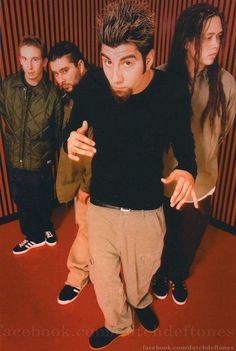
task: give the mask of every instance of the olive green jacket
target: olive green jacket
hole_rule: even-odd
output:
[[[37,86],[30,86],[25,82],[23,72],[19,72],[8,77],[2,82],[0,90],[0,112],[5,121],[4,143],[7,163],[12,167],[28,170],[38,170],[48,163],[50,163],[54,157],[55,151],[61,141],[62,121],[63,115],[59,97],[56,88],[45,73]]]
[[[77,194],[79,189],[89,194],[89,190],[91,175],[91,158],[87,157],[80,156],[80,161],[76,162],[69,159],[67,154],[63,149],[63,147],[61,147],[58,165],[57,171],[56,186],[56,190],[58,201],[61,203],[66,203],[72,200]],[[73,104],[71,99],[68,104],[65,105],[64,110],[64,116],[63,127],[65,127],[69,120]],[[88,137],[92,138],[92,129],[90,129],[88,133]]]

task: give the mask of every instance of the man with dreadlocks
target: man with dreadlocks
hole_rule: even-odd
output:
[[[180,16],[177,22],[168,63],[164,68],[170,75],[175,94],[186,98],[190,105],[189,112],[195,143],[195,149],[198,172],[196,180],[195,189],[198,200],[199,208],[195,209],[190,199],[181,211],[177,211],[168,205],[172,190],[171,184],[165,185],[165,211],[167,222],[167,228],[161,266],[158,270],[153,288],[154,295],[162,300],[166,297],[170,286],[175,303],[181,305],[186,302],[188,293],[184,281],[188,278],[191,265],[204,233],[209,219],[211,199],[214,192],[218,173],[217,152],[220,144],[227,134],[232,126],[235,115],[236,87],[234,78],[225,70],[219,66],[217,59],[224,32],[224,20],[216,7],[206,3],[200,3],[186,9]],[[171,148],[165,158],[165,175],[169,173],[177,165]]]
[[[196,173],[196,168],[193,142],[189,120],[184,118],[177,102],[173,102],[167,92],[165,73],[152,68],[154,57],[153,43],[154,39],[154,28],[153,17],[145,6],[134,1],[120,0],[108,4],[99,27],[99,38],[103,70],[96,81],[89,72],[80,83],[69,123],[65,134],[70,135],[67,145],[69,158],[78,162],[78,154],[92,156],[91,202],[88,207],[88,230],[90,258],[90,277],[94,285],[96,296],[105,318],[105,326],[94,332],[90,338],[90,346],[96,350],[108,345],[119,336],[129,333],[134,329],[133,314],[135,313],[143,327],[150,332],[154,332],[158,326],[158,320],[151,308],[152,297],[149,290],[152,277],[159,266],[165,231],[165,222],[162,209],[163,197],[162,175],[164,150],[171,141],[179,163],[176,169],[163,182],[176,181],[177,184],[170,203],[179,209],[190,193],[194,200],[193,177]],[[88,126],[87,122],[93,127],[96,152],[94,156],[94,142],[83,135]],[[83,119],[87,120],[80,129]]]

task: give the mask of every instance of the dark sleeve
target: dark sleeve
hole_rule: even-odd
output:
[[[88,117],[88,114],[83,113],[84,109],[85,104],[86,106],[86,101],[85,97],[77,92],[77,93],[74,94],[73,99],[74,102],[69,121],[66,126],[63,130],[63,148],[66,153],[67,151],[67,140],[69,137],[71,132],[76,130],[81,127],[84,120],[87,120],[90,125],[90,121]]]
[[[74,103],[73,106],[70,119],[63,131],[63,148],[67,153],[67,140],[69,137],[71,132],[76,130],[81,127],[84,120],[88,121],[89,127],[93,127],[93,119],[96,118],[96,107],[101,91],[103,91],[106,83],[104,77],[104,72],[100,69],[95,68],[89,70],[74,90],[72,97]]]
[[[194,178],[196,178],[197,172],[197,166],[195,156],[195,151],[193,135],[191,129],[191,114],[190,110],[191,100],[189,105],[188,102],[185,98],[179,99],[173,99],[172,105],[173,107],[171,113],[172,113],[171,134],[171,142],[175,157],[177,159],[178,163],[177,169],[185,170],[192,174]]]

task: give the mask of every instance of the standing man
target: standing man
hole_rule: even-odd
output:
[[[94,285],[97,299],[105,318],[105,326],[95,331],[90,338],[90,346],[96,350],[108,345],[119,336],[129,333],[134,329],[133,310],[145,329],[152,333],[158,326],[158,320],[151,308],[152,297],[149,291],[151,280],[156,268],[159,267],[165,231],[165,221],[162,208],[163,196],[162,182],[177,182],[171,201],[171,205],[180,208],[190,193],[194,197],[193,187],[196,170],[193,141],[189,121],[183,118],[183,112],[178,105],[172,110],[173,102],[168,93],[168,85],[163,72],[152,69],[154,57],[153,43],[154,39],[154,29],[153,16],[145,5],[125,0],[110,2],[105,10],[99,26],[99,40],[103,72],[97,72],[97,84],[89,85],[94,79],[84,79],[81,88],[78,92],[65,137],[72,131],[68,140],[68,155],[73,160],[79,160],[78,154],[94,156],[92,161],[91,200],[88,210],[88,216],[90,263],[90,277]],[[173,142],[174,150],[179,162],[178,166],[166,179],[162,179],[162,155],[169,142]],[[87,122],[93,127],[95,143],[84,135],[88,127]],[[77,131],[84,119],[83,126]]]
[[[191,106],[189,116],[195,143],[196,160],[198,168],[195,189],[200,209],[195,209],[190,198],[182,211],[177,211],[169,206],[169,201],[173,188],[169,185],[165,185],[165,211],[167,222],[167,231],[160,269],[157,271],[153,293],[160,299],[166,298],[170,286],[175,304],[182,305],[187,301],[188,293],[185,282],[189,275],[192,263],[209,221],[211,206],[211,200],[215,189],[218,172],[218,164],[217,159],[219,146],[229,131],[234,119],[236,110],[236,87],[234,77],[218,65],[218,55],[224,33],[224,23],[222,15],[216,7],[206,3],[200,3],[186,9],[180,16],[177,22],[168,64],[166,69],[171,79],[173,89],[181,96],[185,96]],[[171,148],[165,157],[165,173],[167,174],[174,168],[177,163]]]
[[[38,37],[24,37],[19,46],[19,57],[22,69],[20,72],[8,77],[3,81],[0,96],[1,116],[2,114],[6,124],[4,139],[5,145],[6,157],[13,197],[18,209],[21,231],[27,237],[12,250],[14,254],[22,254],[31,249],[47,244],[51,246],[56,244],[56,238],[51,221],[51,201],[52,193],[51,168],[54,155],[61,138],[61,126],[62,116],[59,98],[55,87],[50,81],[44,71],[47,63],[45,46]]]
[[[89,190],[91,174],[91,162],[89,157],[82,157],[80,164],[69,159],[63,148],[61,148],[58,166],[56,182],[56,190],[58,199],[60,203],[65,203],[75,199],[75,214],[76,222],[79,226],[78,232],[70,251],[67,262],[67,266],[69,270],[68,276],[64,286],[59,295],[57,300],[59,304],[67,304],[75,300],[78,296],[82,288],[87,284],[89,279],[88,264],[89,259],[86,215],[87,211],[87,202],[89,195]],[[88,65],[77,46],[70,42],[64,41],[58,43],[50,50],[49,57],[49,64],[57,84],[63,93],[62,99],[64,107],[64,119],[63,126],[66,126],[70,118],[71,111],[73,104],[73,91],[87,71]]]

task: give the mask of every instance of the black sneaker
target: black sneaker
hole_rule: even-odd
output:
[[[161,300],[166,298],[168,294],[169,290],[169,286],[168,281],[166,278],[157,278],[154,283],[153,286],[153,295],[159,299],[161,299]]]
[[[172,297],[176,304],[181,305],[185,304],[187,300],[188,294],[188,292],[184,282],[182,281],[172,281],[171,283]]]
[[[54,232],[50,231],[45,231],[45,238],[47,245],[52,246],[56,245],[57,241],[56,234]]]
[[[110,331],[105,327],[102,327],[97,330],[90,336],[89,340],[89,344],[92,349],[98,349],[103,348],[109,345],[117,338],[123,334],[117,334]]]
[[[62,305],[67,304],[75,300],[78,296],[80,292],[80,289],[77,288],[69,285],[65,285],[62,290],[61,290],[59,295],[57,299],[57,302]]]
[[[27,240],[25,240],[20,243],[13,249],[13,253],[16,255],[20,254],[24,254],[25,253],[31,249],[33,249],[44,245],[45,243],[45,241],[44,241],[37,243]]]
[[[157,317],[149,306],[148,306],[145,308],[141,309],[135,308],[135,312],[140,322],[144,328],[145,329],[150,332],[152,332],[156,331],[159,325],[159,321]]]

